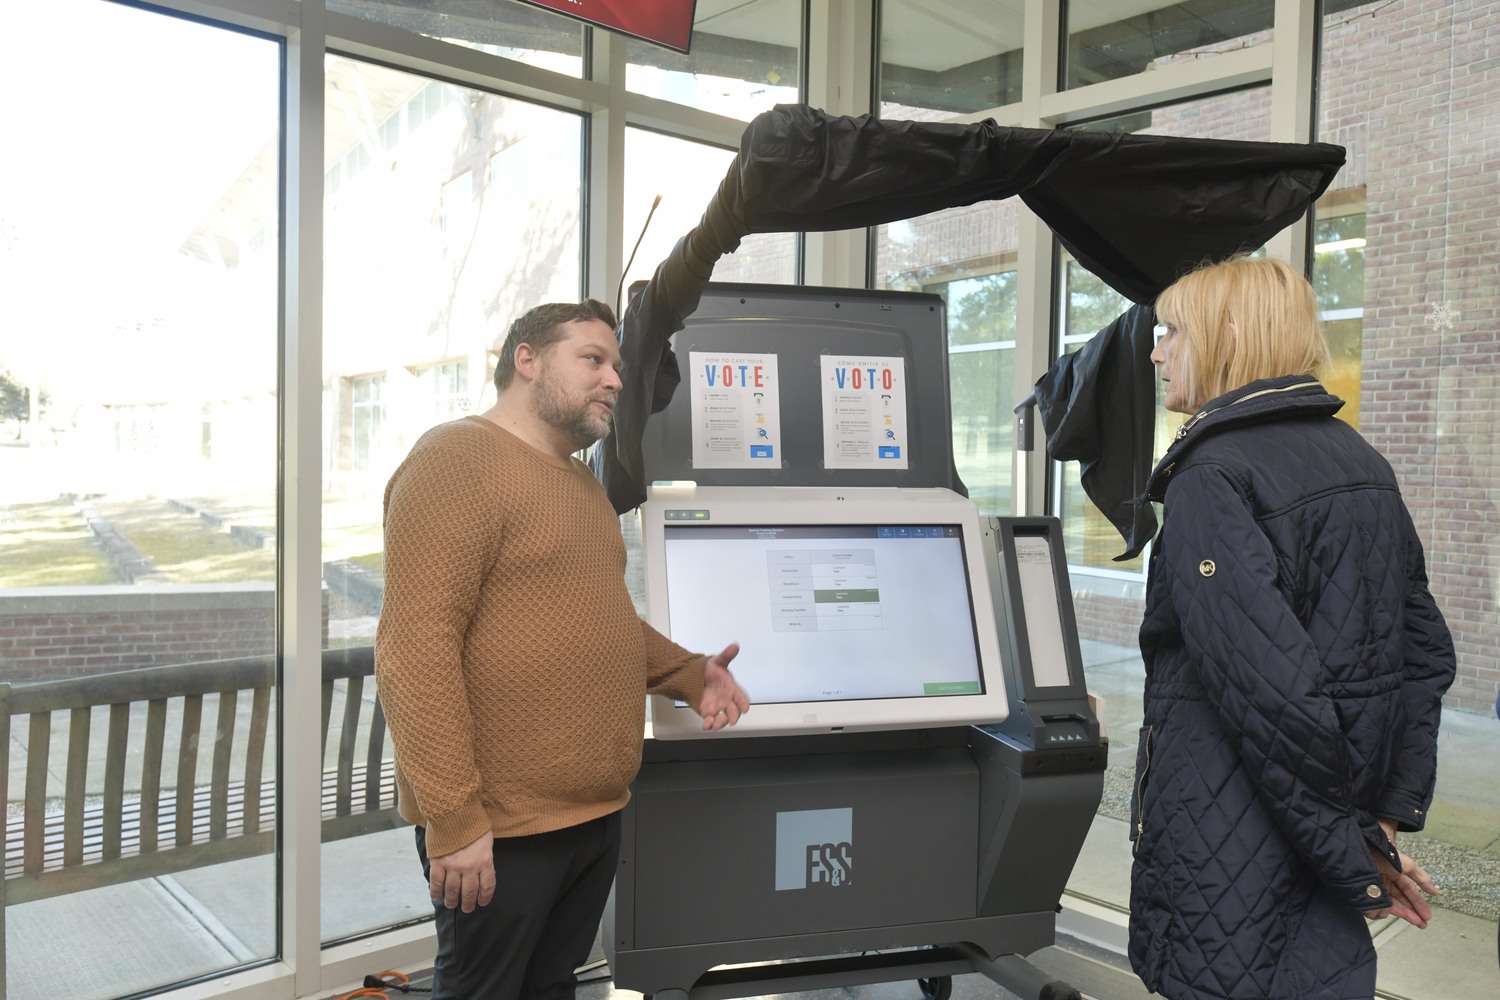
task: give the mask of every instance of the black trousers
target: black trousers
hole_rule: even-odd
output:
[[[618,863],[622,823],[619,812],[580,825],[533,836],[495,839],[493,852],[498,887],[490,903],[469,913],[434,903],[438,946],[432,990],[432,1000],[573,1000],[576,984],[574,970],[587,963]],[[425,829],[417,827],[416,842],[425,881],[431,873],[425,846]]]

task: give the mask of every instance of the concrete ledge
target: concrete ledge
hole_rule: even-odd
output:
[[[384,584],[382,575],[350,560],[337,560],[324,563],[323,570],[325,583],[329,590],[342,594],[378,615],[383,605]]]
[[[163,575],[157,571],[153,561],[143,553],[111,523],[96,511],[92,505],[82,501],[75,501],[75,507],[86,522],[119,576],[130,582],[164,580]]]
[[[275,533],[270,530],[256,526],[240,524],[232,524],[228,530],[231,538],[247,547],[260,549],[275,548]]]
[[[185,500],[169,498],[166,502],[171,509],[190,515],[195,515],[204,523],[217,529],[227,531],[232,539],[251,548],[273,548],[275,543],[275,531],[255,525],[234,523],[229,518],[217,511]]]
[[[25,616],[87,613],[136,612],[154,610],[209,610],[225,607],[227,597],[232,604],[274,607],[275,585],[271,580],[241,583],[106,585],[69,587],[19,588],[0,590],[0,618]],[[263,595],[264,601],[254,600]]]

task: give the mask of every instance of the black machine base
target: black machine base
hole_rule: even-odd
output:
[[[1079,995],[1023,958],[1054,943],[1057,905],[1102,793],[1106,744],[1037,750],[985,726],[948,729],[715,741],[651,741],[626,814],[620,867],[600,938],[618,987],[664,999],[744,996],[915,979],[925,997],[945,996],[953,975],[980,972],[1023,999],[1062,1000]]]

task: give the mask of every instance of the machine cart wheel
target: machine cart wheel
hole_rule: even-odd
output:
[[[925,1000],[948,1000],[952,994],[952,977],[947,975],[926,978],[918,978],[917,983]]]

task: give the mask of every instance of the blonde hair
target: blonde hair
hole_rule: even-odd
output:
[[[1226,392],[1256,380],[1287,375],[1319,375],[1329,364],[1329,352],[1318,316],[1317,301],[1309,281],[1283,261],[1238,256],[1220,263],[1203,265],[1183,277],[1160,294],[1154,306],[1159,321],[1176,328],[1179,339],[1173,380],[1195,409]]]

